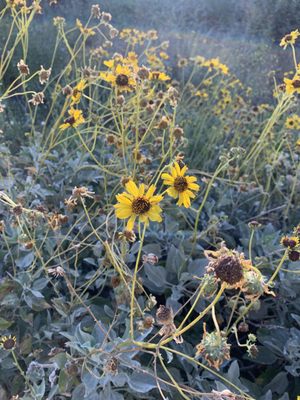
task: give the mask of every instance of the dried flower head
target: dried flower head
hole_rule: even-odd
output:
[[[254,229],[259,229],[262,225],[258,221],[252,220],[254,221],[250,221],[248,224],[248,227],[251,229],[256,230]]]
[[[38,74],[39,76],[39,82],[42,84],[46,84],[44,83],[48,82],[49,78],[51,74],[51,70],[52,70],[51,68],[47,69],[43,69],[45,68],[41,65],[41,69]]]
[[[28,65],[26,64],[25,63],[23,59],[22,59],[18,62],[17,67],[18,69],[20,74],[25,75],[31,74],[30,73],[30,71]]]
[[[109,29],[109,35],[111,39],[113,39],[118,36],[119,32],[116,28],[112,27]]]
[[[169,119],[165,116],[163,116],[160,121],[158,125],[158,129],[164,130],[167,129],[170,123]]]
[[[73,90],[71,86],[70,85],[66,85],[62,90],[63,95],[67,96],[68,97],[72,95],[73,94]]]
[[[43,92],[37,92],[39,93],[35,93],[32,95],[32,99],[29,100],[29,103],[31,103],[35,106],[37,106],[41,104],[44,104],[44,101],[45,97]]]
[[[146,263],[153,265],[157,264],[158,260],[158,256],[152,253],[148,253],[150,254],[144,254],[142,257],[143,262]]]
[[[295,250],[293,250],[288,253],[288,257],[290,261],[295,262],[300,260],[300,252]]]
[[[239,282],[243,279],[243,269],[239,259],[236,256],[224,255],[217,259],[213,266],[216,277],[222,281],[228,283],[229,285],[233,285]]]
[[[21,204],[16,205],[15,207],[13,207],[12,211],[15,216],[20,216],[23,212],[23,208]]]
[[[58,229],[64,224],[68,221],[68,217],[65,215],[57,213],[54,213],[54,214],[47,217],[48,223],[51,229],[56,230]]]
[[[112,17],[110,13],[108,13],[102,12],[102,16],[101,14],[103,22],[107,23],[111,21]]]
[[[148,329],[152,328],[155,321],[154,318],[150,315],[148,316],[147,316],[143,319],[143,323],[144,329]]]
[[[173,131],[173,134],[176,139],[179,140],[184,136],[184,132],[182,128],[178,126],[176,126]]]
[[[213,368],[219,369],[220,365],[226,360],[230,360],[230,344],[227,343],[227,338],[223,336],[220,332],[216,332],[207,333],[205,322],[203,325],[204,330],[203,337],[200,343],[196,347],[197,349],[196,356],[201,356],[207,361],[209,365],[215,367]]]
[[[117,238],[121,240],[123,239],[127,241],[132,243],[136,241],[136,236],[134,232],[135,231],[126,230],[126,229],[122,232],[118,232],[117,234]]]
[[[179,344],[183,342],[183,340],[181,336],[176,335],[176,327],[174,323],[174,319],[173,310],[169,307],[162,305],[161,304],[156,313],[156,320],[159,325],[163,325],[158,334],[164,338],[171,336],[172,336],[174,340],[177,344]]]
[[[149,79],[150,75],[150,71],[147,67],[143,66],[138,70],[138,72],[137,73],[139,78],[143,80],[145,80]]]
[[[173,312],[171,308],[163,305],[160,305],[156,313],[156,319],[157,323],[161,325],[172,324],[173,322]]]
[[[86,187],[82,186],[83,187],[78,187],[74,186],[76,187],[72,190],[72,196],[76,198],[89,198],[93,199],[95,193],[91,191],[89,191]]]
[[[51,275],[55,277],[64,276],[65,272],[63,268],[61,266],[57,266],[59,267],[48,268],[48,273]]]
[[[115,357],[110,357],[106,362],[103,369],[105,373],[112,375],[117,375],[118,373],[119,362],[117,358]]]
[[[92,5],[91,10],[91,14],[94,18],[99,19],[101,18],[101,12],[99,4],[94,4],[96,5]]]

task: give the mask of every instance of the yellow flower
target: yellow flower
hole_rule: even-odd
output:
[[[85,122],[85,120],[82,114],[82,110],[76,109],[75,110],[72,106],[69,111],[68,109],[69,118],[66,119],[63,124],[61,124],[59,128],[62,130],[64,130],[70,127],[76,127]]]
[[[206,99],[208,98],[208,93],[202,90],[198,90],[195,92],[195,96],[200,97]]]
[[[95,35],[95,31],[94,33],[93,29],[85,27],[83,25],[79,19],[76,19],[76,25],[77,27],[83,35],[90,36],[91,36]]]
[[[162,183],[171,187],[167,189],[167,193],[174,198],[178,198],[177,205],[181,206],[182,205],[187,208],[189,208],[191,204],[190,198],[195,198],[193,191],[199,191],[199,185],[195,183],[198,179],[194,176],[184,176],[187,170],[187,166],[183,166],[182,169],[176,161],[170,170],[171,174],[163,173],[161,176],[164,182]]]
[[[125,219],[129,218],[127,223],[126,230],[132,230],[137,217],[141,223],[149,224],[149,220],[154,221],[161,222],[162,218],[160,214],[162,210],[158,204],[163,199],[163,195],[153,195],[156,189],[155,185],[151,185],[145,194],[145,185],[141,184],[138,188],[135,183],[131,180],[125,184],[126,191],[116,196],[118,202],[115,206],[117,219]]]
[[[212,58],[214,59],[210,59],[204,62],[202,66],[207,67],[209,72],[213,70],[214,69],[220,70],[223,74],[227,75],[229,73],[229,69],[226,65],[221,63],[218,58]]]
[[[129,66],[119,64],[115,67],[113,60],[106,62],[106,66],[107,64],[112,71],[101,72],[99,77],[108,82],[113,86],[117,87],[120,92],[125,91],[130,91],[136,86],[136,82],[135,77],[133,72]]]
[[[286,86],[286,92],[287,94],[300,93],[300,77],[296,75],[293,79],[284,78],[284,82]]]
[[[286,35],[281,39],[280,46],[286,49],[286,48],[290,43],[290,45],[294,45],[296,41],[296,40],[300,35],[298,29]]]
[[[5,350],[13,350],[15,348],[16,344],[16,336],[11,335],[9,336],[2,336],[0,339],[0,347],[4,349]]]
[[[155,80],[166,81],[171,79],[168,75],[163,72],[159,72],[155,71],[157,72],[150,72],[150,78],[151,80]]]
[[[298,139],[296,143],[296,146],[300,146],[300,139]]]
[[[166,52],[162,51],[159,53],[159,57],[160,55],[161,59],[166,60],[170,59],[169,58],[169,56]]]
[[[73,90],[71,97],[72,103],[71,101],[72,106],[73,104],[77,104],[80,102],[81,96],[83,91],[86,86],[86,81],[84,80],[80,80],[80,81]]]
[[[292,116],[287,118],[285,123],[285,127],[288,129],[300,129],[300,117],[296,114]]]

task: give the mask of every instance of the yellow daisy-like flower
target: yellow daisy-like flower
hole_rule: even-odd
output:
[[[118,203],[114,205],[117,218],[122,219],[128,219],[126,230],[133,230],[135,219],[138,218],[140,222],[147,224],[151,221],[161,222],[162,218],[160,214],[162,210],[158,203],[163,199],[163,195],[154,195],[156,188],[154,184],[150,186],[145,194],[145,185],[141,184],[138,188],[135,183],[131,180],[125,184],[126,191],[116,196]]]
[[[287,118],[285,123],[285,127],[288,129],[293,129],[297,130],[300,129],[300,117],[296,114],[292,116]]]
[[[76,19],[76,25],[77,27],[83,35],[90,36],[92,36],[96,34],[96,33],[93,29],[89,28],[83,26],[82,22],[78,19]]]
[[[100,78],[101,78],[112,85],[112,86],[117,87],[120,92],[125,91],[131,91],[136,85],[136,81],[132,70],[127,66],[119,64],[114,68],[114,64],[113,60],[108,61],[110,62],[106,62],[106,64],[112,71],[100,72]]]
[[[70,127],[74,127],[75,128],[81,124],[85,122],[85,120],[82,114],[82,110],[76,109],[75,110],[72,106],[68,111],[69,117],[65,120],[63,124],[61,124],[59,128],[62,130],[64,130]]]
[[[150,72],[150,78],[151,80],[155,80],[166,81],[171,79],[168,75],[163,72],[153,71],[155,72]]]
[[[87,85],[85,80],[80,80],[80,81],[75,87],[73,90],[71,97],[72,103],[70,104],[78,104],[80,101],[82,94],[82,93],[84,89]]]
[[[16,336],[11,335],[9,336],[2,336],[0,339],[0,347],[4,349],[5,350],[13,350],[15,348],[16,344]]]
[[[285,50],[288,45],[294,45],[296,41],[296,40],[300,35],[298,29],[286,35],[281,39],[280,46],[284,48]]]
[[[286,86],[286,92],[287,94],[300,93],[300,76],[297,76],[297,75],[292,79],[284,78],[284,82]]]
[[[221,63],[219,59],[220,58],[215,58],[207,60],[203,64],[203,66],[208,68],[209,73],[210,72],[214,69],[220,70],[223,74],[227,75],[229,73],[229,69],[226,65]]]
[[[197,192],[200,188],[198,184],[196,184],[197,178],[194,176],[185,176],[185,174],[188,169],[186,165],[181,168],[179,164],[176,161],[169,171],[172,174],[164,173],[163,172],[161,176],[164,184],[171,187],[167,189],[167,193],[174,198],[178,198],[177,205],[182,206],[189,208],[191,204],[190,198],[195,198],[193,191]]]

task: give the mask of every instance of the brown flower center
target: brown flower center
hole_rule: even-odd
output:
[[[14,348],[15,344],[15,340],[11,338],[7,339],[3,342],[3,347],[5,350],[9,350]]]
[[[180,177],[182,176],[178,177],[177,177],[174,182],[174,186],[175,190],[179,192],[180,193],[185,191],[188,187],[188,183],[185,177]]]
[[[237,257],[224,255],[216,260],[214,265],[215,275],[222,281],[227,283],[231,285],[238,283],[243,277],[243,271],[242,266],[240,262]]]
[[[292,40],[293,39],[292,35],[286,35],[285,38],[286,43],[287,42]]]
[[[143,197],[139,197],[135,199],[134,199],[132,203],[132,210],[134,214],[140,215],[145,213],[149,211],[151,207],[150,201]]]
[[[68,118],[63,122],[66,124],[74,125],[73,124],[75,123],[75,119],[73,116]]]
[[[296,79],[296,80],[292,82],[292,86],[295,88],[300,88],[300,80],[298,79]]]
[[[119,74],[118,76],[117,74],[116,80],[116,84],[119,86],[127,86],[129,83],[129,79],[127,75],[123,74]]]

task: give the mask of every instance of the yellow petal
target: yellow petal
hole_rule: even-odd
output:
[[[124,193],[116,195],[116,197],[118,201],[119,202],[123,204],[130,205],[132,204],[132,202],[126,195],[126,193]]]
[[[125,219],[130,217],[132,214],[132,209],[130,208],[120,208],[115,210],[117,218],[121,219]]]
[[[192,183],[197,181],[197,178],[194,176],[187,176],[185,177],[188,183]]]
[[[184,165],[180,172],[180,176],[184,176],[184,175],[188,169],[189,168],[185,165]]]
[[[153,195],[155,191],[156,188],[155,185],[151,185],[148,190],[145,196],[147,199],[150,199]]]
[[[143,196],[145,191],[145,185],[143,184],[142,183],[139,187],[139,196]]]
[[[176,162],[175,161],[174,166],[175,167],[177,174],[177,176],[181,176],[181,170],[179,164]]]
[[[198,191],[200,188],[201,187],[197,184],[193,183],[189,183],[188,186],[188,188],[193,190]]]
[[[160,214],[159,213],[152,210],[148,212],[149,219],[152,221],[161,222],[162,220],[162,218]]]
[[[129,219],[127,223],[126,229],[131,231],[132,229],[133,231],[134,224],[136,217],[136,215],[132,215]]]
[[[175,189],[174,187],[169,187],[171,188],[168,188],[167,192],[171,197],[176,198],[178,197],[178,193]]]
[[[139,196],[139,190],[136,185],[131,179],[125,186],[127,191],[134,196],[137,197]]]

